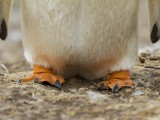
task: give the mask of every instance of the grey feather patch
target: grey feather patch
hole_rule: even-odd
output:
[[[155,23],[152,30],[151,35],[150,35],[152,43],[156,43],[159,39],[158,32],[158,28],[156,24],[157,23]]]
[[[3,40],[5,40],[7,36],[7,27],[6,22],[3,18],[0,25],[0,38]]]

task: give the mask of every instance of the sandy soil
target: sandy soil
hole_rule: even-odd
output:
[[[63,85],[63,89],[64,90],[60,91],[52,86],[48,85],[43,85],[37,84],[33,82],[27,83],[21,83],[19,80],[28,75],[32,72],[16,72],[8,74],[1,74],[0,77],[0,119],[7,120],[11,119],[18,120],[22,120],[22,118],[25,120],[47,119],[52,120],[74,120],[78,119],[85,120],[85,119],[90,120],[127,120],[158,120],[160,117],[160,70],[159,57],[145,57],[147,56],[139,58],[141,62],[134,66],[131,76],[135,83],[135,86],[131,88],[125,88],[117,93],[113,93],[110,91],[96,91],[96,85],[98,81],[92,81],[92,82],[78,78],[72,78],[66,81],[67,82]]]
[[[37,84],[33,82],[27,83],[21,83],[19,80],[28,75],[31,74],[31,68],[24,58],[21,39],[20,22],[19,15],[18,0],[15,0],[15,3],[11,19],[10,29],[10,33],[8,39],[4,42],[0,40],[0,63],[4,65],[0,65],[0,120],[39,120],[43,119],[48,120],[111,120],[160,120],[160,56],[160,51],[156,49],[158,44],[154,45],[151,45],[149,40],[145,41],[147,39],[146,36],[147,31],[143,30],[146,25],[145,23],[141,24],[141,32],[143,32],[139,38],[143,40],[140,43],[141,52],[145,52],[140,58],[138,63],[134,67],[131,73],[131,76],[136,85],[131,88],[124,88],[117,93],[113,93],[110,91],[96,91],[96,85],[101,81],[89,81],[79,78],[72,78],[66,81],[66,82],[63,86],[62,92],[50,85],[45,85]],[[151,52],[155,54],[150,55]]]

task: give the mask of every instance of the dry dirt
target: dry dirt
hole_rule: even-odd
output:
[[[7,74],[5,70],[2,72],[6,73],[0,75],[0,119],[5,120],[34,120],[38,119],[55,120],[74,120],[78,119],[85,120],[123,120],[160,120],[160,62],[159,57],[149,57],[148,55],[144,55],[140,59],[141,62],[137,63],[134,67],[131,73],[131,78],[135,81],[135,86],[131,88],[124,88],[117,93],[113,93],[110,91],[96,91],[96,85],[98,81],[89,81],[79,78],[72,78],[66,81],[66,82],[63,86],[63,90],[61,91],[49,85],[45,85],[37,84],[32,82],[28,83],[22,83],[18,81],[32,72],[27,72],[26,69],[28,65],[24,61],[20,64],[13,64],[7,66],[13,73]],[[17,71],[17,70],[26,72],[13,72]]]
[[[117,93],[113,93],[110,91],[96,91],[96,84],[101,81],[90,81],[84,80],[80,78],[72,78],[66,81],[67,82],[63,85],[63,89],[64,90],[60,91],[52,86],[48,85],[44,85],[33,83],[22,83],[18,81],[27,75],[31,74],[31,69],[30,65],[26,62],[23,56],[23,52],[21,40],[20,25],[19,17],[18,0],[15,0],[15,6],[12,14],[11,21],[10,32],[8,39],[4,42],[0,41],[0,63],[4,65],[0,66],[0,120],[42,120],[40,119],[47,120],[160,120],[160,58],[155,54],[151,56],[147,54],[143,54],[140,58],[140,62],[135,65],[131,72],[131,77],[135,83],[135,86],[131,88],[124,88]],[[143,41],[141,44],[145,46],[146,41]],[[140,39],[146,39],[143,35]],[[156,54],[160,55],[159,50]],[[149,47],[148,51],[152,51]],[[142,24],[140,25],[145,26],[146,24]],[[7,66],[5,71],[4,66]]]

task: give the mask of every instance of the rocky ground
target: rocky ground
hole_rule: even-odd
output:
[[[31,72],[27,72],[26,69],[28,65],[23,62],[21,64],[7,65],[8,69],[12,70],[12,73],[7,73],[3,65],[4,73],[0,75],[0,119],[5,120],[34,120],[38,119],[57,120],[74,120],[78,119],[85,120],[123,120],[160,120],[160,62],[159,57],[150,57],[146,54],[140,57],[140,62],[135,65],[131,73],[131,77],[134,81],[136,85],[131,88],[124,88],[117,93],[113,93],[110,91],[97,91],[96,88],[97,81],[89,81],[79,78],[72,78],[66,81],[66,82],[63,86],[63,90],[61,91],[49,85],[42,85],[31,82],[29,83],[23,83],[18,80],[22,79],[25,75],[26,76],[32,73]],[[14,72],[14,68],[15,71],[19,70],[24,72]]]
[[[131,72],[131,77],[136,85],[131,88],[124,88],[117,93],[113,93],[110,91],[97,91],[96,86],[99,81],[89,81],[79,78],[72,78],[66,81],[66,82],[63,86],[63,90],[61,91],[49,85],[45,85],[37,84],[32,82],[28,83],[23,83],[18,80],[22,79],[25,76],[31,74],[31,67],[26,61],[23,56],[23,52],[21,38],[19,12],[18,4],[18,0],[15,0],[14,8],[11,19],[10,32],[8,39],[4,42],[0,41],[0,106],[0,120],[42,120],[159,120],[160,118],[160,54],[159,49],[151,55],[147,52],[152,52],[156,49],[158,44],[156,46],[148,46],[146,52],[146,43],[151,43],[144,41],[140,41],[140,48],[145,48],[139,51],[144,52],[141,56]],[[147,39],[143,35],[147,33],[144,29],[145,23],[141,22],[142,27],[140,39]]]

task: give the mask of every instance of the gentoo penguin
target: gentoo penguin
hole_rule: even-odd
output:
[[[149,20],[150,34],[151,32],[150,36],[152,43],[156,43],[160,38],[160,0],[147,0],[148,6]]]
[[[137,44],[138,32],[137,28],[139,0],[131,0],[133,1],[125,0],[53,0],[21,0],[20,2],[23,37],[24,54],[26,58],[34,67],[33,74],[29,77],[23,79],[24,82],[35,80],[38,82],[48,82],[56,87],[61,88],[61,84],[65,81],[64,78],[72,77],[77,75],[86,79],[92,80],[100,78],[104,78],[104,81],[100,82],[98,86],[98,90],[106,89],[110,88],[113,92],[117,92],[120,88],[125,87],[129,87],[133,85],[133,82],[130,78],[130,69],[135,63],[137,56],[137,50],[138,52]]]

